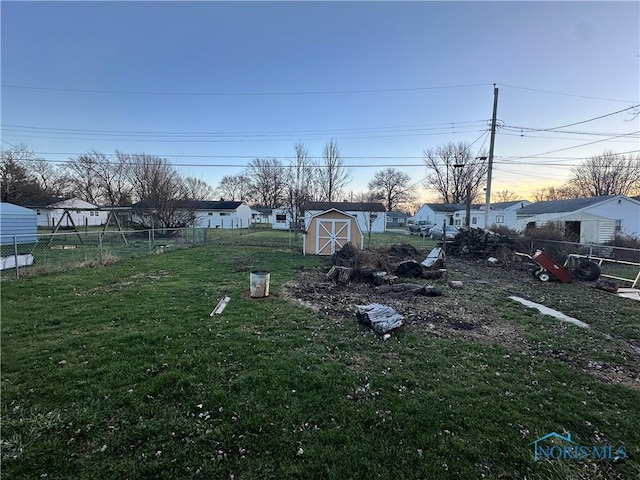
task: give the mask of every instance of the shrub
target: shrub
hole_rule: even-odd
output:
[[[637,249],[640,249],[640,238],[630,235],[617,233],[613,239],[605,244],[608,245],[618,247]]]

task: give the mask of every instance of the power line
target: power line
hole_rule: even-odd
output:
[[[525,87],[506,84],[499,84],[500,86],[505,87],[542,93],[580,98],[609,101],[615,102],[634,103],[638,103],[638,100],[629,100],[617,99],[601,97],[582,95],[560,92]]]
[[[620,113],[627,112],[636,108],[640,107],[640,104],[637,104],[630,107],[606,114],[591,118],[581,121],[550,128],[542,129],[529,129],[535,131],[551,131],[559,129],[573,126],[590,122],[611,116],[616,115]]]
[[[203,135],[265,135],[288,134],[324,134],[348,132],[355,132],[375,130],[400,129],[442,129],[456,125],[475,124],[485,124],[486,119],[459,121],[448,122],[421,124],[363,127],[340,129],[300,130],[248,131],[230,131],[226,132],[216,131],[152,131],[118,130],[80,129],[70,128],[48,127],[17,125],[11,124],[1,124],[0,128],[9,129],[25,129],[55,133],[59,132],[113,134],[168,135],[188,135],[192,136]]]
[[[290,92],[233,92],[229,93],[215,92],[162,92],[140,91],[116,90],[78,89],[32,86],[15,85],[9,84],[2,84],[2,88],[8,88],[32,90],[53,91],[72,93],[107,94],[130,95],[161,96],[206,96],[219,97],[242,96],[292,96],[315,95],[333,95],[356,94],[385,93],[390,93],[462,88],[481,87],[485,87],[490,84],[470,84],[426,87],[373,89],[322,91]]]
[[[152,138],[113,138],[91,137],[91,140],[106,141],[135,142],[140,142],[151,141],[159,143],[233,143],[278,142],[313,141],[318,139],[308,138],[301,139],[294,136],[283,138],[259,139],[248,139],[244,138],[226,139],[174,139]],[[440,135],[447,135],[483,132],[486,130],[462,130],[438,132],[404,133],[376,135],[356,136],[336,136],[332,138],[339,140],[352,139],[368,139],[383,138],[406,137],[414,137]],[[87,138],[77,137],[19,134],[10,132],[3,134],[11,137],[28,138],[52,139],[59,140],[87,140]]]
[[[549,154],[573,149],[591,145],[623,137],[630,135],[637,135],[640,131],[631,132],[630,133],[617,135],[612,137],[590,142],[574,146],[550,151],[536,154],[518,157],[513,157],[516,159],[529,158],[536,157]]]

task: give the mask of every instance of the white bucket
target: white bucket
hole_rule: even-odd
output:
[[[250,273],[250,296],[253,298],[260,298],[269,296],[269,291],[270,271],[254,271]]]

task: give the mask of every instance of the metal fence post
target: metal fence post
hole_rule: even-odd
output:
[[[148,249],[150,253],[152,250],[152,231],[150,230],[148,230]]]
[[[16,274],[16,278],[19,279],[19,274],[18,255],[17,236],[13,235],[14,243],[14,254],[15,264]]]
[[[103,249],[103,241],[102,243],[103,237],[102,239],[103,236],[101,232],[98,236],[99,238],[99,247],[100,261],[100,265],[104,266]]]

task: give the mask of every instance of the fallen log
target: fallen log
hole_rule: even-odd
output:
[[[351,280],[353,269],[348,267],[344,267],[335,265],[334,264],[326,275],[326,278],[338,284],[342,285],[346,285]]]
[[[356,306],[356,317],[359,323],[369,327],[381,336],[399,327],[403,324],[404,317],[398,313],[393,308],[375,303],[373,304]]]
[[[383,294],[390,293],[404,293],[416,295],[433,296],[441,296],[444,290],[438,286],[427,286],[415,284],[403,283],[398,284],[384,285],[375,288],[376,292]]]
[[[423,272],[423,268],[421,264],[416,261],[412,260],[407,260],[400,263],[395,267],[394,274],[401,277],[411,277],[415,278],[421,276]]]

